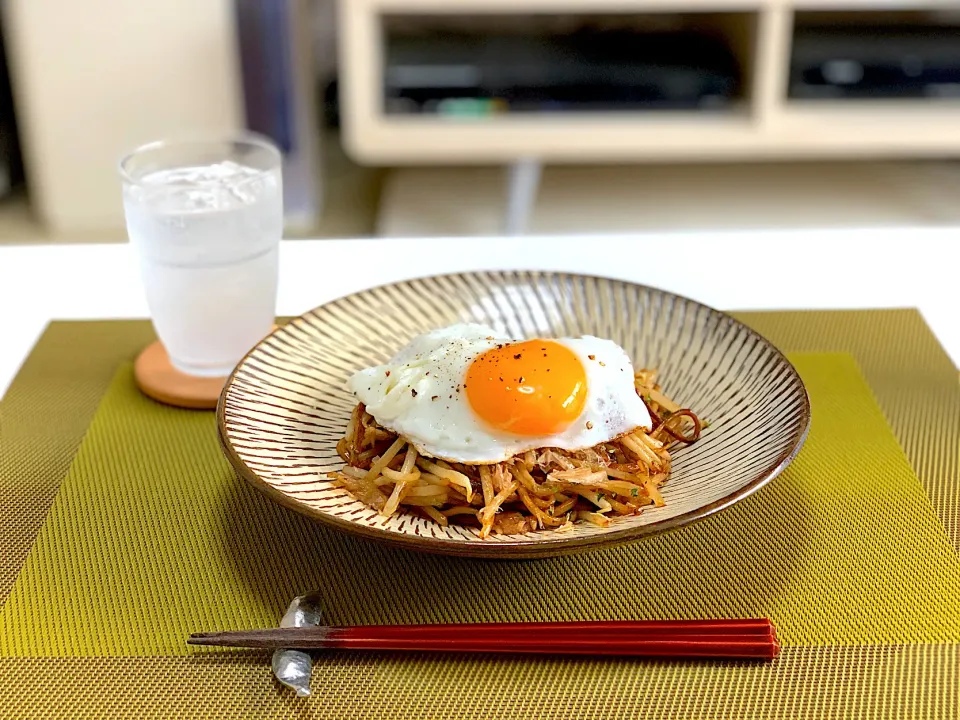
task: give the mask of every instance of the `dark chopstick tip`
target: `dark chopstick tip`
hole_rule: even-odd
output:
[[[187,638],[187,644],[196,645],[207,645],[214,644],[217,633],[201,632],[193,633]]]

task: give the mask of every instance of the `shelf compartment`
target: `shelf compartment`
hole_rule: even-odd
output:
[[[581,15],[482,14],[460,15],[426,14],[383,15],[381,33],[385,47],[380,69],[384,90],[378,110],[390,120],[402,115],[474,115],[485,121],[490,114],[558,114],[607,113],[696,112],[721,109],[740,112],[751,107],[757,19],[752,13],[685,13],[581,14]]]
[[[930,11],[802,11],[796,13],[789,60],[788,103],[798,100],[855,103],[866,101],[907,99],[922,101],[960,98],[960,14]]]

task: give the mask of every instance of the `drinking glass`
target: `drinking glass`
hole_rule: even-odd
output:
[[[244,133],[228,137],[154,142],[135,149],[120,162],[127,231],[137,255],[153,324],[174,368],[190,376],[219,377],[227,375],[246,352],[270,331],[275,317],[279,243],[283,228],[281,154],[269,140],[253,134]]]

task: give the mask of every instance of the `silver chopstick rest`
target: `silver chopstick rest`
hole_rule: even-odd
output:
[[[279,682],[295,691],[298,697],[306,697],[311,695],[310,684],[312,672],[312,659],[309,653],[299,650],[281,649],[274,652],[272,659],[272,670]],[[312,592],[296,597],[291,603],[280,623],[280,627],[301,627],[322,624],[322,605],[319,593]]]

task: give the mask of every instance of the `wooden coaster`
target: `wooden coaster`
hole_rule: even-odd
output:
[[[137,358],[134,367],[134,376],[139,389],[147,396],[162,403],[182,408],[197,409],[216,409],[219,396],[227,377],[198,377],[185,374],[173,367],[166,350],[159,340],[146,347]]]

